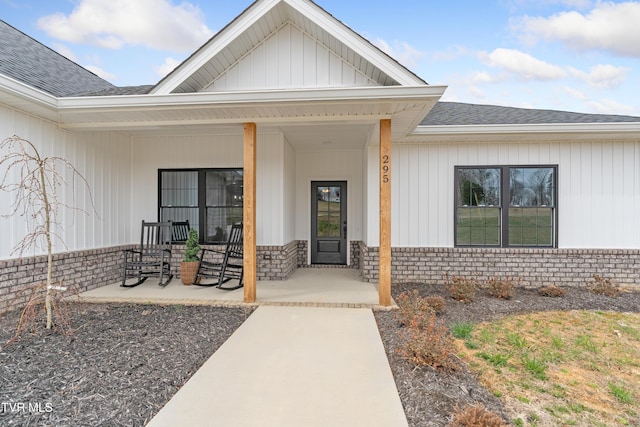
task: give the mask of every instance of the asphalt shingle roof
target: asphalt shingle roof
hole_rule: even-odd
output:
[[[97,91],[83,93],[76,96],[108,96],[131,95],[137,95],[148,94],[155,85],[141,85],[139,86],[133,86],[113,87],[108,89]]]
[[[0,73],[57,97],[73,96],[82,93],[101,91],[114,88],[115,86],[42,44],[1,20],[0,21]]]
[[[489,105],[483,105],[452,102],[438,102],[430,112],[419,125],[426,126],[487,125],[522,124],[555,124],[640,122],[640,117],[618,115],[588,114],[551,110],[545,110],[518,108]]]
[[[30,37],[0,19],[0,73],[57,97],[80,96],[114,96],[147,94],[155,86],[151,85],[117,87]],[[601,123],[640,122],[640,117],[617,115],[588,114],[551,110],[544,110],[448,102],[438,102],[427,116],[421,122],[422,126],[496,125],[543,124]]]

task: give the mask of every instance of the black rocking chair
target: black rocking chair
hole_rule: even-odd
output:
[[[198,269],[193,284],[201,286],[215,286],[220,289],[227,290],[233,290],[243,287],[243,228],[242,223],[233,224],[224,252],[211,249],[202,249]],[[207,252],[222,254],[222,262],[216,262],[206,261],[205,256]],[[239,280],[236,286],[222,286],[232,279]],[[204,283],[201,279],[214,279],[213,283]]]
[[[124,251],[124,259],[122,283],[121,286],[126,287],[133,287],[141,284],[149,277],[154,276],[158,276],[159,286],[165,286],[172,280],[173,276],[171,273],[171,264],[172,222],[145,222],[143,219],[142,223],[140,249],[128,249]],[[136,282],[127,285],[126,281],[131,278],[137,278]]]
[[[189,235],[190,227],[189,221],[185,220],[184,222],[172,221],[172,243],[185,243]]]

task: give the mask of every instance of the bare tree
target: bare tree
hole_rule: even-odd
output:
[[[25,218],[27,225],[27,235],[15,246],[12,255],[17,253],[21,258],[26,249],[37,247],[46,249],[47,257],[47,271],[45,301],[47,329],[51,328],[53,324],[52,291],[58,288],[53,283],[53,241],[58,240],[66,247],[64,240],[58,232],[60,226],[57,220],[59,211],[64,208],[89,214],[86,210],[75,207],[58,198],[58,189],[69,185],[72,190],[72,202],[74,202],[76,187],[79,184],[87,188],[92,211],[96,212],[89,184],[82,174],[66,159],[54,156],[42,157],[34,145],[29,141],[15,135],[4,140],[0,145],[0,169],[2,173],[0,184],[0,190],[15,193],[15,198],[6,217],[18,215]]]

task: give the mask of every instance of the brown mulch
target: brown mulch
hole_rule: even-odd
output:
[[[48,332],[40,324],[34,333],[23,334],[21,339],[7,346],[3,344],[13,336],[19,313],[8,313],[0,318],[0,425],[5,426],[144,426],[189,378],[222,344],[250,314],[250,310],[235,308],[196,307],[173,305],[165,306],[122,304],[72,304],[69,314],[75,334],[73,338]],[[417,368],[396,353],[395,349],[401,346],[400,325],[393,312],[380,311],[375,314],[410,426],[446,426],[456,406],[479,402],[506,418],[501,402],[485,390],[464,367],[453,373],[443,373],[427,367]],[[448,297],[442,286],[417,284],[393,285],[392,292],[396,298],[402,291],[418,289],[423,296],[440,295],[446,298],[445,312],[439,317],[448,325],[460,322],[480,322],[512,314],[550,310],[591,309],[640,312],[640,292],[626,293],[616,298],[595,295],[585,290],[566,289],[567,293],[563,298],[540,297],[534,290],[518,289],[514,300],[504,301],[490,297],[481,292],[472,304],[458,303]]]
[[[449,423],[457,407],[461,408],[468,404],[481,403],[488,409],[502,416],[506,421],[510,421],[500,401],[479,384],[475,377],[463,366],[451,374],[441,372],[429,367],[417,367],[397,353],[396,349],[402,346],[403,342],[400,323],[393,312],[376,312],[375,315],[410,427],[445,426]],[[458,302],[452,299],[442,285],[408,284],[399,284],[391,287],[394,298],[404,291],[418,290],[420,295],[424,297],[435,295],[444,297],[446,302],[444,312],[438,316],[447,325],[465,322],[477,323],[496,319],[509,315],[546,311],[569,310],[595,310],[629,312],[640,312],[640,292],[626,292],[617,297],[609,297],[595,294],[585,289],[565,288],[565,296],[553,298],[540,296],[535,289],[517,289],[514,298],[510,300],[502,300],[488,296],[486,291],[480,291],[473,302],[469,303]]]

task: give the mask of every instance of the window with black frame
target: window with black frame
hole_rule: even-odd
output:
[[[159,170],[159,216],[161,221],[182,221],[189,220],[191,227],[197,229],[201,243],[223,243],[227,241],[229,231],[234,223],[241,222],[243,217],[243,169],[192,169],[188,170]]]
[[[557,224],[556,193],[557,184],[556,180],[557,166],[493,166],[489,167],[455,167],[456,200],[455,209],[455,246],[522,247],[556,247]]]

